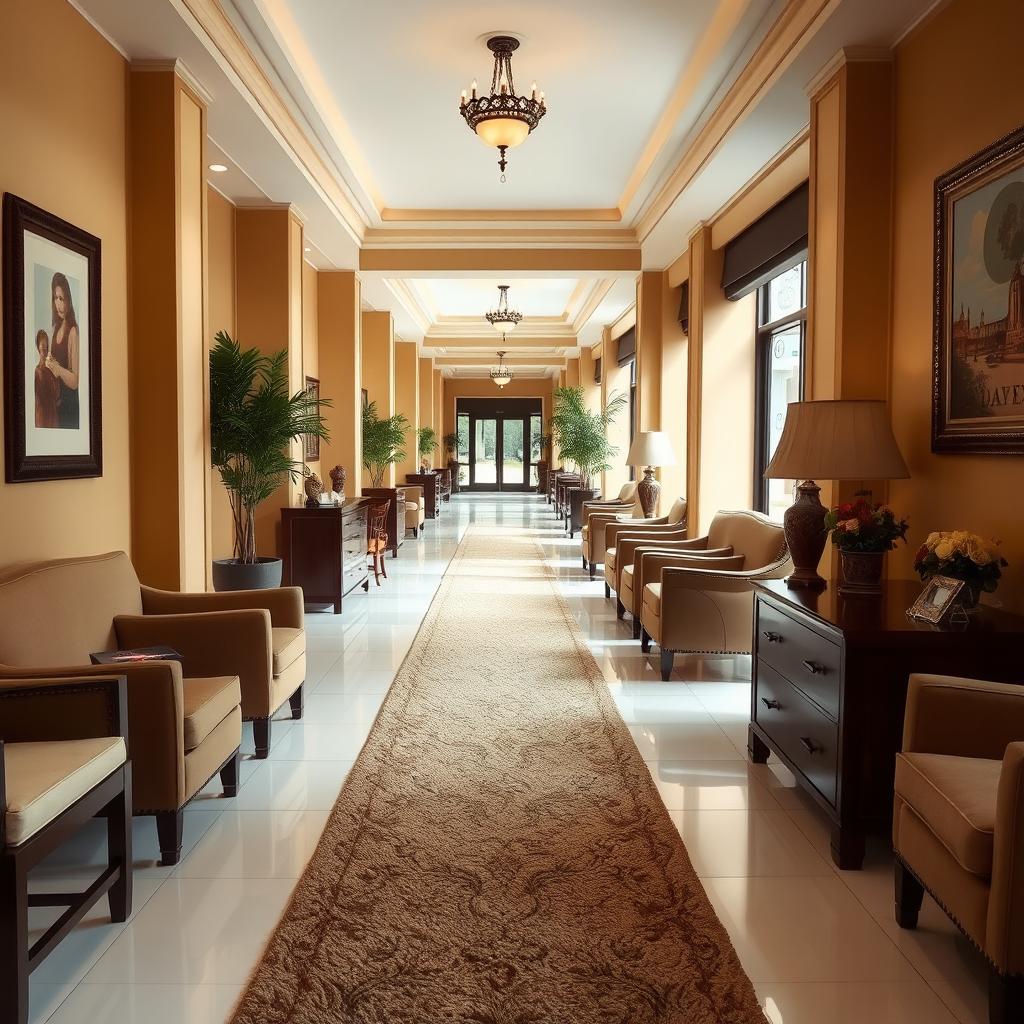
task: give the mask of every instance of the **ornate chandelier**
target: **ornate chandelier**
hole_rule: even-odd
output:
[[[469,97],[464,89],[461,95],[460,111],[468,126],[486,144],[498,149],[501,180],[505,180],[507,150],[522,143],[539,122],[546,112],[544,93],[533,83],[530,97],[516,95],[511,66],[511,55],[520,45],[519,40],[511,36],[497,35],[487,40],[487,47],[495,54],[490,96],[477,96],[477,81],[473,81]]]
[[[523,318],[523,314],[516,310],[510,309],[508,305],[508,285],[498,285],[499,299],[496,308],[489,311],[484,314],[486,320],[500,333],[504,334],[513,331]]]
[[[490,371],[490,377],[499,389],[503,389],[513,378],[513,374],[510,368],[503,363],[504,351],[499,351],[499,364],[497,368]]]

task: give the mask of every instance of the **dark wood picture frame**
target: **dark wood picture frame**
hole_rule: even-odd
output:
[[[94,477],[102,477],[101,248],[100,239],[11,193],[5,193],[3,199],[4,416],[5,432],[5,478],[8,483]],[[26,407],[29,397],[24,386],[26,352],[25,311],[25,236],[27,231],[86,259],[88,280],[82,286],[88,302],[85,361],[88,392],[83,402],[88,408],[88,454],[26,454]]]
[[[944,453],[1024,454],[1024,403],[1016,422],[979,423],[980,416],[957,418],[949,414],[954,327],[964,333],[971,345],[971,317],[981,311],[975,310],[966,316],[953,310],[953,241],[955,204],[1006,175],[1024,167],[1024,129],[1022,125],[936,179],[934,187],[934,271],[933,310],[932,452]],[[986,357],[986,366],[994,365],[988,359],[1001,360],[1006,354],[1008,343],[1004,340],[1001,354],[991,350]],[[984,341],[973,342],[973,364],[981,354]],[[981,323],[974,333],[983,332],[986,325]],[[1024,366],[1021,362],[1021,380],[1024,385]]]
[[[304,434],[303,441],[304,460],[308,462],[320,460],[320,436],[315,434]],[[310,376],[305,376],[305,391],[313,398],[319,400],[320,392],[320,380]]]

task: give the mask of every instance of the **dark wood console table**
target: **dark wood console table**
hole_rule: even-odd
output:
[[[356,498],[342,506],[317,508],[287,507],[281,509],[282,520],[283,584],[302,587],[306,603],[333,604],[335,614],[341,614],[343,598],[359,585],[368,590],[367,531],[367,518],[370,501],[365,498]]]
[[[789,589],[781,579],[755,584],[754,637],[749,754],[756,763],[764,763],[773,750],[832,822],[832,856],[839,868],[856,869],[862,865],[866,831],[891,826],[895,756],[901,745],[908,676],[913,673],[930,673],[1024,683],[1024,618],[998,609],[981,607],[964,627],[941,628],[909,619],[905,614],[923,587],[916,581],[888,580],[880,597],[842,597],[831,583],[823,593]]]
[[[406,485],[420,486],[423,490],[425,501],[425,515],[427,519],[436,519],[439,514],[439,509],[442,495],[440,478],[437,472],[432,471],[427,473],[406,474]]]

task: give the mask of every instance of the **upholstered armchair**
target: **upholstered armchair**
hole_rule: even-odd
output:
[[[686,534],[687,514],[687,505],[685,497],[676,499],[666,515],[659,517],[643,518],[642,509],[638,500],[628,514],[608,517],[598,513],[584,541],[584,567],[589,566],[591,579],[595,578],[597,564],[603,564],[605,577],[605,596],[609,598],[612,590],[618,591],[618,563],[615,549],[618,537],[627,533],[636,534],[650,530],[663,531],[672,535],[670,539],[684,539]]]
[[[413,531],[414,537],[418,537],[420,529],[424,527],[426,516],[426,501],[422,486],[405,485],[405,528]]]
[[[579,519],[581,537],[589,533],[588,526],[591,514],[634,514],[638,504],[636,497],[636,490],[637,486],[635,481],[629,481],[621,487],[617,497],[609,499],[596,499],[583,501],[580,508]],[[575,523],[570,519],[569,530],[571,539],[574,533]],[[584,561],[584,568],[588,567]]]
[[[753,511],[718,512],[707,534],[707,549],[732,548],[734,555],[724,558],[708,558],[683,551],[661,554],[649,553],[642,556],[645,584],[639,597],[642,647],[646,653],[652,640],[660,647],[662,679],[669,680],[676,653],[750,653],[752,645],[753,584],[760,579],[782,578],[793,569],[785,543],[782,526]],[[653,580],[654,564],[646,565],[648,559],[659,560],[660,580]]]
[[[301,717],[305,656],[302,591],[298,588],[202,594],[180,594],[142,587],[125,552],[114,553],[12,567],[0,576],[0,678],[83,677],[110,674],[110,666],[90,664],[90,654],[106,650],[161,645],[172,647],[183,659],[118,664],[118,672],[127,678],[129,727],[132,740],[134,814],[155,814],[163,863],[174,864],[180,854],[184,807],[218,771],[227,797],[236,794],[242,717],[253,720],[257,758],[269,752],[271,716],[288,700],[294,717]]]
[[[893,839],[896,858],[895,905],[897,921],[902,928],[916,928],[924,891],[928,892],[991,964],[989,1020],[994,1024],[1011,1024],[1024,1018],[1024,888],[1021,884],[1024,860],[1024,686],[929,675],[912,675],[909,680],[902,749],[896,756]]]

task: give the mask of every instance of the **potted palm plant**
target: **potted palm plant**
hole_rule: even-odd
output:
[[[417,449],[421,462],[421,467],[425,472],[429,467],[429,457],[441,447],[434,427],[428,426],[417,427]]]
[[[594,478],[597,474],[612,468],[610,460],[618,453],[618,448],[609,442],[608,429],[626,405],[626,396],[612,393],[601,411],[593,413],[586,405],[583,387],[564,387],[555,389],[553,396],[553,413],[550,420],[551,429],[557,440],[558,458],[573,467],[580,477],[580,486],[570,491],[570,510],[569,523],[570,535],[580,528],[580,517],[583,502],[597,497]]]
[[[321,410],[331,402],[313,396],[304,389],[289,396],[288,354],[285,350],[268,355],[255,348],[245,349],[225,331],[217,333],[210,355],[210,416],[211,460],[229,494],[233,523],[234,547],[233,558],[213,561],[213,580],[216,591],[279,587],[283,565],[278,557],[259,557],[256,544],[255,513],[260,503],[268,499],[286,480],[296,481],[306,469],[302,461],[291,458],[290,444],[307,434],[330,440]]]
[[[404,414],[398,413],[386,419],[379,419],[375,402],[368,402],[362,409],[362,454],[363,466],[370,473],[372,487],[377,488],[382,487],[384,475],[389,466],[401,461],[407,456],[405,448],[408,430],[412,427]]]

